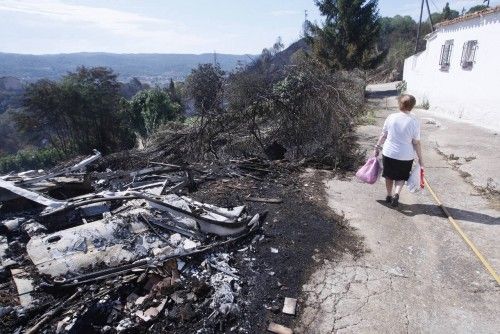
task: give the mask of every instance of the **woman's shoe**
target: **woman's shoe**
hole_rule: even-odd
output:
[[[386,203],[390,204],[392,201],[392,196],[388,196],[390,195],[387,196],[385,202],[386,200]]]
[[[395,194],[392,199],[391,206],[394,207],[398,207],[399,203],[399,194]]]

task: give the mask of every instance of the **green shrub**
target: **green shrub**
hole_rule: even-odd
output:
[[[375,111],[371,109],[372,110],[369,110],[364,114],[359,117],[357,121],[358,121],[358,125],[375,125],[376,123],[376,118]]]
[[[7,173],[13,171],[17,171],[35,169],[40,169],[52,167],[67,156],[57,149],[51,148],[44,149],[28,149],[20,151],[15,154],[7,155],[0,157],[0,173]]]
[[[48,140],[56,148],[67,153],[85,154],[93,149],[97,149],[104,154],[133,147],[135,138],[127,125],[124,115],[121,110],[120,85],[117,80],[117,75],[110,69],[102,67],[87,68],[79,67],[75,72],[71,72],[64,76],[57,82],[44,79],[28,85],[24,98],[24,108],[17,114],[15,121],[18,131],[25,134],[36,134]]]
[[[167,92],[157,87],[149,90],[144,90],[136,94],[130,101],[126,110],[129,125],[133,130],[138,132],[142,136],[149,137],[163,124],[170,121],[184,121],[184,112],[183,108],[179,103],[172,101],[172,100]]]

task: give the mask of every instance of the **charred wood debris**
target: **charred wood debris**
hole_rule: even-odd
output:
[[[141,168],[129,171],[107,169],[99,171],[88,167],[103,162],[100,152],[95,153],[71,166],[50,171],[34,170],[0,176],[0,333],[133,333],[140,332],[249,333],[248,326],[242,326],[238,319],[245,303],[240,293],[246,277],[240,276],[234,257],[238,254],[240,266],[251,267],[255,248],[264,237],[262,230],[268,212],[279,206],[283,199],[272,193],[264,197],[253,191],[255,184],[266,180],[277,182],[276,175],[286,178],[285,171],[295,168],[282,163],[255,158],[235,160],[222,164],[207,164],[179,165],[160,162],[146,162]],[[215,180],[223,186],[225,192],[240,191],[248,195],[239,198],[239,205],[219,206],[195,199],[200,185]],[[296,299],[286,298],[282,313],[295,314]],[[222,190],[211,186],[201,197],[205,199]],[[284,326],[272,323],[267,330],[280,332]],[[253,204],[264,210],[257,213]],[[275,247],[270,252],[279,252]]]

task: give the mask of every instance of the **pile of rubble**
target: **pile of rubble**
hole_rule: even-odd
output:
[[[49,173],[41,170],[0,176],[0,332],[34,333],[39,331],[60,333],[93,332],[133,332],[147,329],[155,331],[167,330],[189,320],[201,312],[205,323],[222,325],[226,319],[238,316],[241,302],[239,296],[241,281],[237,271],[232,265],[233,253],[247,253],[251,248],[249,235],[261,228],[267,213],[251,213],[246,206],[221,207],[195,200],[187,195],[201,183],[217,177],[212,171],[162,163],[152,163],[146,168],[129,172],[122,171],[86,172],[86,168],[101,157],[99,151],[95,154],[70,167]],[[265,169],[251,161],[235,162],[235,168],[225,172],[232,177],[249,177],[259,179],[252,172],[267,173]],[[269,203],[280,203],[277,198],[248,198],[247,200]]]

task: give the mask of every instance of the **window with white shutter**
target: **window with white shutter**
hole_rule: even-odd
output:
[[[473,66],[475,62],[475,58],[476,52],[478,45],[477,40],[470,40],[465,43],[464,43],[461,60],[461,65],[463,69],[472,69]]]
[[[453,46],[453,44],[454,40],[447,40],[444,45],[442,45],[440,60],[439,66],[440,65],[440,70],[446,71],[449,69],[450,65],[451,57]]]

